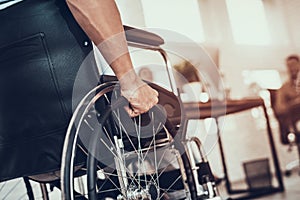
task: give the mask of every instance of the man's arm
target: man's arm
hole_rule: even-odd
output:
[[[131,116],[135,116],[141,113],[145,112],[158,102],[158,93],[139,79],[134,71],[129,53],[124,31],[119,12],[114,0],[67,0],[67,3],[72,13],[76,20],[89,37],[97,46],[106,60],[110,65],[120,82],[122,94],[128,99],[132,106],[133,110],[127,109]]]

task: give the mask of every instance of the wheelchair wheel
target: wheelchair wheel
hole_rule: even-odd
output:
[[[188,157],[185,152],[185,148],[179,136],[182,132],[180,125],[170,121],[166,110],[159,104],[146,113],[134,118],[130,118],[126,112],[123,106],[129,106],[127,101],[121,97],[118,87],[115,83],[109,82],[99,86],[86,95],[77,108],[71,120],[67,133],[64,146],[62,162],[62,189],[63,199],[105,199],[107,198],[121,200],[156,199],[197,199],[195,185]],[[79,192],[74,181],[77,177],[84,177],[85,187],[84,192]],[[158,90],[160,94],[160,100],[165,95],[165,91]],[[174,95],[169,93],[168,96],[174,99]],[[176,106],[180,106],[178,102]]]
[[[37,183],[33,181],[26,177],[22,178],[19,178],[7,181],[1,182],[0,185],[0,199],[4,200],[17,199],[26,199],[30,200],[39,199],[48,200],[49,198],[47,189],[46,184],[42,183]]]

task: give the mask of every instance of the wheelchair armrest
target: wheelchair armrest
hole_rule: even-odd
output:
[[[99,82],[100,84],[103,83],[114,81],[118,81],[117,77],[116,76],[108,75],[101,75],[100,78]]]
[[[126,38],[128,42],[132,42],[145,45],[158,46],[164,44],[164,40],[158,35],[144,30],[128,26],[124,25],[124,27]]]

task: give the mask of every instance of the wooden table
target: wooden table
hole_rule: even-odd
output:
[[[226,184],[226,189],[229,194],[235,194],[246,193],[248,194],[237,199],[247,199],[275,192],[280,192],[284,191],[284,186],[281,172],[277,154],[273,138],[272,130],[270,126],[269,118],[267,112],[263,99],[259,98],[248,98],[246,99],[235,100],[217,101],[212,101],[205,103],[185,103],[183,104],[186,115],[188,119],[195,119],[216,118],[217,126],[218,124],[218,118],[223,116],[236,113],[257,107],[262,107],[264,112],[264,116],[266,120],[267,132],[274,165],[275,172],[278,183],[278,187],[273,187],[267,191],[259,190],[255,191],[243,190],[233,190],[229,179],[228,174],[225,158],[222,141],[220,136],[220,132],[219,125],[218,127],[219,145],[222,162]]]
[[[184,103],[184,109],[186,112],[187,117],[190,119],[203,119],[211,117],[216,118],[222,116],[239,112],[256,107],[264,105],[264,101],[260,98],[253,98],[251,99],[232,100],[220,101],[212,101],[205,103],[198,102],[192,103]]]

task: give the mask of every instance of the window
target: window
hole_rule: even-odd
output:
[[[201,18],[199,10],[199,5],[197,0],[142,0],[142,4],[144,12],[145,24],[148,28],[156,28],[167,29],[171,30],[188,37],[193,40],[197,42],[204,42],[204,36]]]
[[[234,39],[237,44],[256,45],[267,45],[271,43],[270,35],[266,18],[263,4],[262,0],[226,0],[227,8]]]
[[[259,88],[264,89],[277,89],[281,87],[282,83],[279,72],[276,70],[269,69],[263,70],[244,70],[242,74],[244,79],[244,83],[249,86],[257,85]]]

